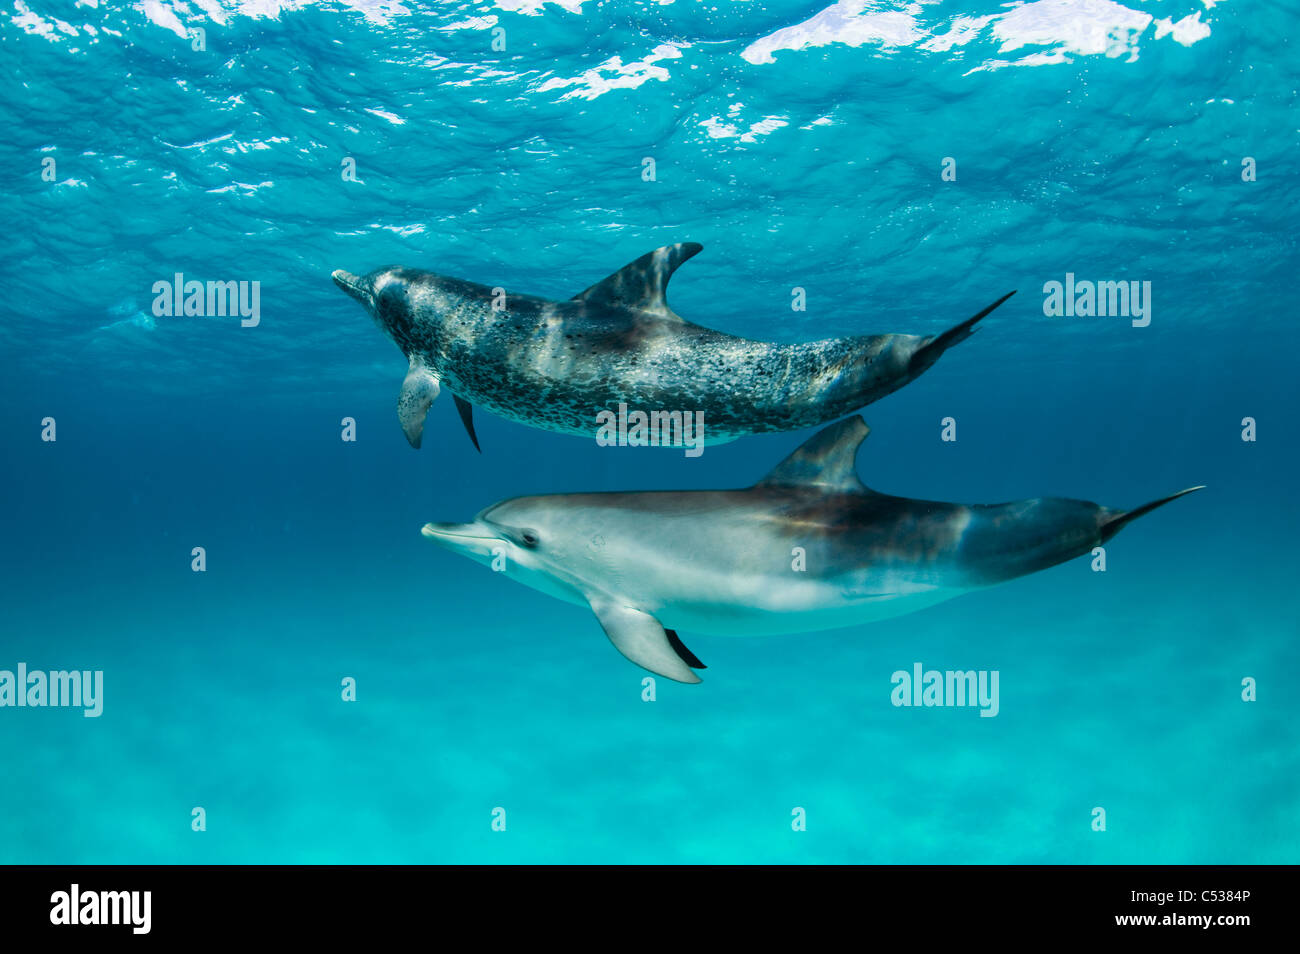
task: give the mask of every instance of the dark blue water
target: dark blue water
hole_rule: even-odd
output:
[[[0,668],[102,670],[104,711],[0,706],[0,860],[21,862],[770,861],[963,862],[1295,862],[1297,855],[1296,390],[1296,6],[1048,0],[1027,4],[555,3],[165,3],[64,6],[33,0],[1,14],[6,248],[0,267],[3,316]],[[872,488],[907,496],[977,503],[1055,494],[1129,508],[1195,483],[1209,488],[1139,521],[1109,544],[1104,574],[1082,559],[898,619],[825,633],[744,639],[681,634],[709,667],[698,687],[658,680],[656,702],[642,702],[642,673],[612,649],[593,617],[429,544],[418,530],[522,493],[739,487],[755,482],[811,432],[746,438],[687,460],[679,451],[603,448],[480,413],[475,454],[445,393],[430,413],[422,451],[408,448],[393,412],[406,361],[328,276],[397,262],[563,300],[652,248],[684,240],[706,246],[673,280],[671,304],[691,322],[780,342],[887,331],[936,334],[1013,288],[1020,292],[919,380],[863,412],[872,429],[857,465]],[[1000,672],[1000,712],[891,705],[892,673],[924,667]],[[153,286],[174,276],[260,283],[260,318],[155,316]],[[1150,319],[1047,316],[1044,285],[1077,279],[1151,282]],[[206,572],[191,571],[192,548],[206,548]],[[791,311],[792,288],[806,289],[807,311]]]

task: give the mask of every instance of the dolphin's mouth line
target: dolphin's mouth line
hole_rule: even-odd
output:
[[[459,532],[441,527],[430,522],[421,529],[421,535],[435,540],[452,539],[480,541],[494,541],[498,539],[495,535],[462,531]]]
[[[362,278],[344,270],[338,269],[331,272],[331,277],[335,284],[355,299],[364,305],[369,305],[371,300],[369,293]]]

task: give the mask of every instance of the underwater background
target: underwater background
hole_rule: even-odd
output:
[[[890,862],[1251,863],[1300,861],[1296,423],[1297,4],[1219,0],[979,2],[364,2],[17,0],[0,11],[4,358],[0,384],[0,668],[103,670],[104,712],[0,707],[0,861],[25,863],[466,862]],[[1129,508],[1197,483],[1208,489],[1141,519],[1108,544],[1105,573],[1086,557],[898,619],[830,632],[742,640],[681,633],[708,667],[698,687],[657,680],[657,700],[642,702],[642,671],[615,652],[589,611],[550,599],[420,538],[425,521],[465,520],[499,498],[538,492],[742,487],[754,483],[812,431],[747,438],[687,459],[680,450],[608,448],[479,413],[476,454],[446,393],[431,409],[422,451],[408,448],[394,413],[406,359],[328,276],[398,263],[563,300],[653,248],[686,240],[705,245],[672,281],[670,303],[687,320],[739,335],[790,342],[861,333],[943,331],[1013,288],[1019,292],[920,379],[862,412],[872,429],[857,462],[867,485],[897,495],[973,503],[1061,495]],[[1000,672],[1000,711],[892,706],[892,673],[924,667]],[[1151,319],[1047,316],[1043,286],[1066,277],[1151,282]],[[188,279],[260,282],[260,319],[155,316],[153,285]]]

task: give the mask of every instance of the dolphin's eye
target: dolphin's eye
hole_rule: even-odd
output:
[[[522,531],[521,539],[524,544],[529,547],[535,547],[539,542],[539,538],[536,532],[529,530]]]

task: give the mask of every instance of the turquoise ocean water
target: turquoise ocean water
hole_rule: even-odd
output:
[[[0,11],[4,357],[0,386],[0,668],[103,670],[104,712],[0,707],[0,862],[1295,862],[1299,856],[1296,435],[1297,5],[1219,0],[981,2],[362,2],[22,0]],[[753,483],[811,432],[745,438],[687,460],[679,451],[603,448],[480,413],[475,454],[446,395],[432,409],[421,452],[407,447],[393,412],[406,361],[328,275],[397,263],[565,299],[652,248],[682,240],[705,246],[673,279],[671,303],[688,320],[737,334],[787,342],[869,332],[938,333],[1014,287],[1019,293],[915,383],[863,411],[873,430],[857,461],[869,486],[899,495],[974,503],[1054,494],[1128,508],[1196,483],[1209,489],[1140,520],[1108,544],[1105,574],[1084,558],[901,618],[847,630],[745,640],[681,634],[709,667],[698,687],[659,681],[656,702],[642,702],[642,672],[613,651],[594,618],[431,545],[417,531],[428,520],[464,520],[500,497],[539,492],[737,487]],[[893,707],[891,675],[914,665],[1000,672],[1000,710]],[[1151,283],[1151,321],[1045,315],[1043,285],[1069,275]],[[260,320],[154,316],[152,287],[179,272],[192,279],[260,282]],[[957,442],[939,440],[945,417],[957,421]],[[356,679],[357,701],[341,701],[342,678]]]

